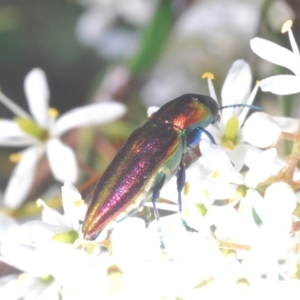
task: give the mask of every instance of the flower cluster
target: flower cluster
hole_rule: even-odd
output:
[[[4,198],[4,203],[11,208],[15,208],[19,206],[27,196],[34,179],[37,165],[43,155],[46,154],[48,158],[51,171],[55,179],[61,182],[69,181],[74,183],[78,177],[78,169],[75,155],[72,149],[60,140],[61,136],[74,128],[99,125],[115,119],[121,116],[125,113],[125,106],[116,102],[110,101],[106,103],[91,104],[80,108],[76,108],[58,117],[58,111],[54,108],[49,107],[49,92],[46,80],[46,75],[41,69],[35,68],[25,77],[24,87],[32,117],[24,110],[9,99],[4,94],[0,93],[0,101],[17,116],[12,120],[0,119],[0,146],[6,146],[29,147],[15,155],[11,155],[11,160],[17,163],[10,180]]]
[[[205,131],[199,144],[200,158],[194,152],[190,153],[192,164],[186,169],[186,181],[182,195],[183,210],[178,214],[176,178],[172,178],[161,190],[160,196],[164,201],[158,201],[157,208],[166,212],[159,222],[161,232],[157,233],[157,220],[150,221],[139,217],[128,218],[116,225],[110,233],[106,231],[95,241],[85,241],[82,236],[81,224],[85,217],[87,205],[74,185],[78,173],[75,155],[72,149],[63,143],[60,137],[72,128],[102,124],[119,117],[125,112],[124,105],[111,101],[105,103],[88,105],[71,111],[59,117],[56,110],[48,107],[49,93],[44,72],[36,68],[28,74],[25,80],[25,91],[32,117],[1,93],[0,101],[16,115],[14,121],[0,119],[0,145],[29,147],[11,158],[18,161],[4,195],[4,205],[13,208],[18,207],[25,198],[32,184],[40,158],[46,153],[54,178],[64,183],[62,190],[62,213],[51,208],[41,199],[37,200],[37,205],[43,208],[40,220],[28,220],[22,224],[0,211],[0,261],[19,270],[0,278],[0,296],[5,295],[4,299],[158,299],[271,299],[295,297],[300,287],[299,229],[300,220],[299,203],[300,173],[297,164],[300,157],[300,131],[299,120],[272,116],[264,112],[254,112],[247,118],[251,106],[259,89],[281,95],[300,92],[299,78],[300,70],[299,52],[291,28],[292,22],[288,21],[284,24],[282,32],[288,32],[293,52],[261,38],[255,38],[250,41],[251,49],[261,57],[273,63],[289,68],[295,75],[277,75],[258,81],[252,89],[252,76],[249,64],[243,60],[238,60],[233,63],[223,84],[219,105],[221,116],[219,121],[205,128],[215,139],[216,145],[205,138]],[[280,139],[292,141],[292,149],[288,159],[284,159],[277,148],[277,144]],[[202,76],[207,82],[210,95],[218,103],[218,97],[213,84],[214,74],[206,73]],[[182,224],[183,219],[199,232],[187,232]],[[162,252],[160,247],[161,237],[167,249]],[[150,106],[148,114],[154,113],[158,108]],[[147,209],[153,204],[145,203]]]

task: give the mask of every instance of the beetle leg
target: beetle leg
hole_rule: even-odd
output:
[[[178,205],[180,214],[182,214],[182,200],[181,193],[185,184],[186,181],[185,168],[183,161],[184,157],[183,157],[180,163],[180,164],[177,175],[177,182],[178,200]],[[187,229],[185,230],[193,232],[198,232],[198,231],[189,226],[186,222],[182,216],[182,222],[183,226]]]
[[[160,247],[163,252],[165,252],[165,246],[161,228],[159,220],[160,218],[158,210],[156,206],[156,203],[159,198],[160,191],[164,183],[165,179],[165,174],[163,173],[162,172],[161,176],[158,181],[157,181],[153,191],[152,200],[154,215],[157,221],[157,229],[159,237],[160,243]]]
[[[151,214],[150,207],[146,206],[145,207],[146,213],[146,217],[144,218],[146,218],[145,222],[146,224],[146,228],[148,227],[151,219]]]
[[[213,137],[205,128],[201,127],[198,127],[189,132],[187,132],[187,146],[191,148],[195,148],[199,143],[201,138],[202,133],[204,132],[212,143],[216,144],[216,143]]]
[[[212,136],[210,132],[203,128],[202,129],[202,130],[207,136],[211,142],[211,143],[216,144],[214,137]],[[199,141],[200,143],[200,140]]]

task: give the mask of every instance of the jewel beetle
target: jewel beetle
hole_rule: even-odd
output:
[[[185,169],[183,161],[186,153],[198,144],[203,132],[214,142],[213,137],[204,128],[220,119],[219,111],[226,107],[219,107],[216,101],[208,96],[196,94],[185,94],[161,106],[159,110],[152,114],[144,125],[133,132],[103,174],[94,189],[82,227],[83,237],[87,240],[95,240],[102,230],[111,228],[115,224],[139,211],[146,201],[151,199],[155,217],[159,221],[159,215],[156,205],[161,189],[173,176],[177,175],[178,206],[181,213],[182,208],[181,195],[185,182]],[[183,220],[183,224],[187,230],[196,231]],[[232,107],[249,105],[240,104],[229,106]],[[165,247],[161,239],[161,248]]]

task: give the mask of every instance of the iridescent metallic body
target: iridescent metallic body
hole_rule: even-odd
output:
[[[219,108],[216,102],[211,97],[193,94],[186,94],[167,103],[154,113],[143,126],[133,132],[106,170],[96,186],[84,221],[82,231],[86,240],[94,240],[104,228],[109,228],[115,223],[137,212],[144,203],[148,200],[173,176],[177,173],[184,156],[189,147],[188,137],[194,135],[193,131],[200,130],[217,120]]]

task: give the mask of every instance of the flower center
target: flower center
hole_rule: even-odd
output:
[[[50,274],[45,274],[47,275],[43,275],[39,277],[40,281],[41,281],[46,284],[50,284],[51,283],[54,281],[54,277]]]
[[[39,126],[32,120],[27,118],[15,117],[14,119],[20,129],[29,135],[34,137],[42,141],[43,141],[47,140],[48,136],[49,136],[48,131],[43,129]]]
[[[69,244],[73,244],[78,238],[78,233],[75,231],[71,231],[67,232],[59,233],[52,237],[52,240],[61,242]]]
[[[238,136],[239,122],[236,116],[232,116],[228,121],[226,125],[224,136],[223,135],[222,142],[223,145],[231,150],[235,149],[234,148],[235,143],[236,144]]]

